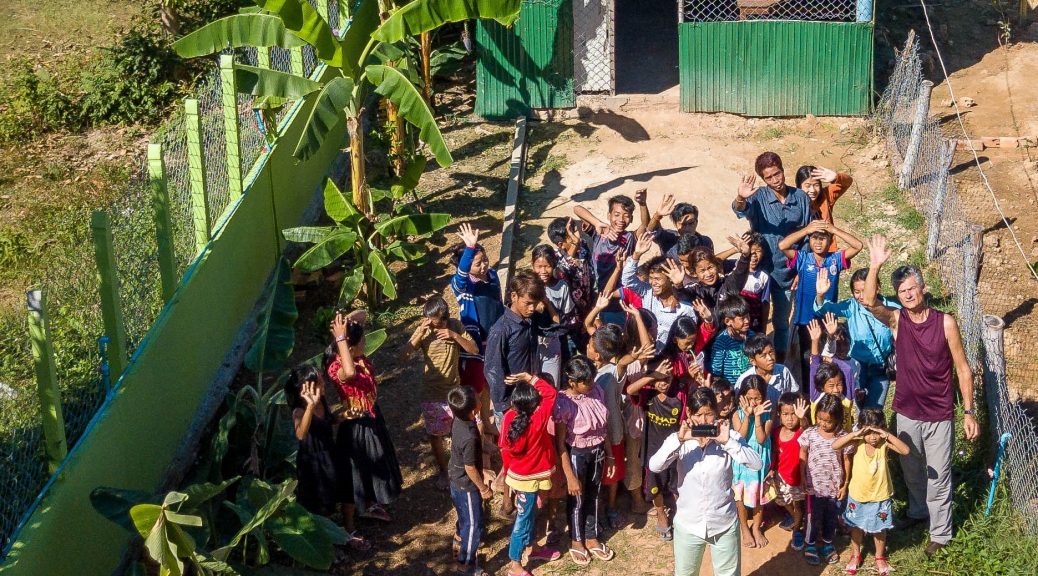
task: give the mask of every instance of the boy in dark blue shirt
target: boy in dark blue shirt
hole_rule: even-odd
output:
[[[464,573],[476,576],[486,576],[485,572],[478,566],[477,553],[484,530],[483,503],[492,499],[493,494],[488,485],[484,484],[482,469],[482,440],[475,418],[479,408],[475,392],[469,386],[457,386],[448,392],[447,401],[453,414],[451,454],[449,464],[450,492],[458,517],[454,539],[457,550],[458,574]]]

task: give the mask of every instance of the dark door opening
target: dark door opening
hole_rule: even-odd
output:
[[[678,84],[678,16],[676,0],[615,0],[615,36],[616,92],[631,94],[658,94]]]

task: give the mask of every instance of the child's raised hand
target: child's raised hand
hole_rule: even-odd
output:
[[[345,337],[347,325],[346,319],[344,317],[341,313],[337,313],[330,324],[330,328],[333,335],[337,342],[341,339]]]
[[[721,419],[716,421],[718,428],[718,435],[711,439],[722,445],[726,444],[730,438],[730,433],[731,425],[728,419]]]
[[[754,186],[756,178],[755,174],[750,174],[743,177],[740,181],[738,190],[738,194],[741,198],[748,199],[754,194]]]
[[[831,312],[827,312],[824,318],[824,324],[826,331],[830,336],[835,335],[838,329],[839,325],[836,316]]]
[[[595,305],[595,309],[602,310],[608,307],[611,299],[606,295],[601,295],[601,294],[597,297]]]
[[[617,251],[614,256],[616,263],[617,267],[622,269],[625,264],[628,257],[628,252],[626,246]]]
[[[611,241],[615,242],[618,238],[618,234],[614,231],[611,228],[608,224],[604,224],[597,226],[597,234]]]
[[[820,268],[816,277],[816,294],[823,295],[827,295],[831,287],[831,283],[828,272],[828,269],[824,268]]]
[[[742,237],[738,237],[730,234],[727,238],[728,242],[734,247],[739,250],[740,253],[744,255],[748,255],[750,251],[750,246],[748,242]]]
[[[301,396],[308,408],[312,407],[317,404],[320,398],[320,391],[316,383],[310,382],[305,382],[301,394]]]
[[[712,388],[712,374],[705,373],[700,366],[698,373],[699,375],[698,380],[700,384],[700,387],[708,388]],[[698,367],[698,364],[694,364],[694,365]]]
[[[652,358],[655,351],[655,347],[653,343],[647,344],[636,348],[632,353],[632,357],[640,362],[644,362]]]
[[[647,188],[642,187],[636,190],[634,193],[635,200],[637,204],[641,205],[646,203],[647,197]]]
[[[794,413],[799,420],[805,418],[808,412],[809,405],[807,401],[803,398],[798,398],[794,406]]]
[[[566,234],[568,239],[572,242],[578,245],[581,239],[579,226],[577,222],[570,218],[567,224],[566,229]]]
[[[675,197],[671,194],[665,194],[660,207],[656,210],[656,215],[660,218],[668,216],[673,212],[675,205]]]
[[[764,401],[753,408],[753,412],[755,416],[759,416],[763,415],[771,410],[772,405],[769,399]]]
[[[665,377],[671,374],[673,366],[669,359],[664,359],[659,363],[657,367],[654,371],[655,373]]]
[[[691,430],[691,426],[689,418],[682,418],[679,426],[678,435],[678,439],[681,443],[692,439]]]
[[[668,258],[663,264],[664,272],[673,284],[680,287],[683,283],[685,278],[685,273],[684,269],[679,262]]]
[[[869,251],[871,267],[880,267],[889,259],[890,253],[887,249],[887,239],[881,235],[875,235],[868,240],[867,244]]]
[[[649,251],[653,244],[653,238],[654,234],[652,232],[646,231],[638,238],[635,246],[633,256],[637,259]]]
[[[458,236],[464,243],[467,248],[474,248],[477,246],[480,230],[473,228],[469,223],[463,223],[459,229]]]
[[[521,382],[525,382],[532,383],[533,377],[530,373],[523,372],[505,376],[504,380],[508,384],[513,385]]]
[[[808,331],[811,341],[817,341],[821,339],[822,333],[822,329],[821,325],[817,319],[813,319],[808,323],[807,327]]]
[[[816,167],[811,172],[811,176],[812,178],[831,183],[836,181],[838,176],[836,171],[822,167]]]
[[[692,303],[693,308],[704,322],[712,322],[713,319],[712,312],[703,300],[700,298],[694,300]]]
[[[739,396],[739,405],[744,414],[748,415],[752,413],[752,409],[749,406],[749,404],[745,396]]]

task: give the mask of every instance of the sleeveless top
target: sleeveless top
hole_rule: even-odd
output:
[[[910,320],[907,310],[900,310],[895,343],[897,362],[897,375],[893,405],[893,410],[901,415],[917,421],[935,422],[953,419],[952,357],[944,330],[944,313],[931,308],[926,320],[920,324]]]

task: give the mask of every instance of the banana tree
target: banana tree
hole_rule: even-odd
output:
[[[307,272],[319,270],[346,256],[347,265],[352,266],[344,278],[340,292],[339,305],[346,306],[359,296],[361,289],[365,288],[368,305],[374,304],[379,293],[390,299],[396,298],[396,275],[389,269],[393,261],[412,262],[424,256],[426,250],[416,241],[446,227],[450,219],[449,214],[412,214],[399,207],[381,219],[362,213],[329,178],[324,189],[324,206],[327,214],[335,222],[334,226],[293,228],[284,230],[283,235],[289,241],[314,244],[293,263],[295,267]],[[406,168],[404,178],[389,190],[373,190],[372,198],[398,200],[413,188],[425,167],[426,158],[419,157]]]
[[[307,159],[317,151],[331,130],[344,121],[350,136],[352,204],[367,214],[373,209],[367,188],[364,166],[364,121],[369,98],[374,93],[392,101],[404,121],[415,127],[439,165],[445,167],[452,163],[452,157],[429,108],[418,89],[398,69],[368,62],[380,43],[392,44],[434,29],[446,23],[481,18],[492,18],[507,26],[518,17],[521,0],[415,0],[398,9],[393,8],[384,22],[380,17],[378,0],[364,0],[342,38],[337,38],[327,23],[306,0],[253,0],[261,11],[230,16],[209,24],[174,42],[174,48],[181,57],[188,58],[213,54],[229,48],[278,46],[290,49],[301,42],[311,46],[316,57],[331,69],[318,80],[244,65],[236,65],[236,77],[240,91],[256,96],[313,100],[314,106],[293,152],[297,158]]]

